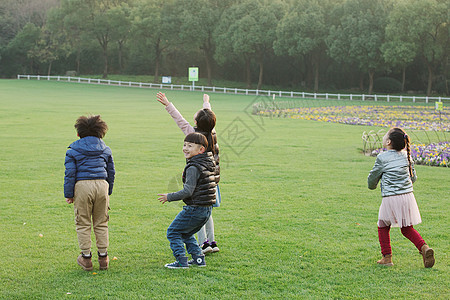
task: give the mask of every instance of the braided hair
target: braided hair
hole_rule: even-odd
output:
[[[410,150],[410,138],[403,129],[394,127],[396,128],[390,128],[388,135],[388,137],[391,141],[392,148],[396,150],[396,151],[400,151],[406,148],[408,162],[409,164],[409,169],[410,177],[413,177],[412,166]]]

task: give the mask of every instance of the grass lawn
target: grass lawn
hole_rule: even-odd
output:
[[[448,299],[450,282],[449,269],[449,168],[416,166],[418,177],[414,192],[424,221],[415,227],[436,251],[436,265],[431,269],[425,269],[418,251],[395,227],[391,232],[394,266],[390,268],[376,266],[380,255],[376,223],[381,197],[379,190],[367,190],[367,176],[376,159],[360,154],[362,132],[374,128],[283,118],[262,118],[251,115],[251,103],[260,99],[250,96],[211,94],[211,102],[218,119],[217,129],[221,153],[221,178],[222,206],[213,211],[216,237],[221,251],[207,257],[207,267],[184,270],[170,270],[162,267],[173,259],[165,234],[169,224],[182,207],[181,203],[159,204],[156,193],[175,191],[185,163],[181,150],[184,136],[156,98],[157,90],[38,81],[0,80],[0,235],[2,259],[0,266],[0,299],[167,299],[175,298],[194,299],[356,299]],[[110,127],[104,141],[112,148],[117,172],[110,212],[110,256],[113,260],[108,271],[98,271],[98,263],[94,260],[94,271],[85,272],[75,262],[79,252],[73,218],[73,206],[66,204],[63,194],[64,159],[67,146],[77,138],[73,125],[78,116],[89,113],[100,114]],[[189,121],[201,106],[202,94],[198,92],[167,91],[167,96]]]

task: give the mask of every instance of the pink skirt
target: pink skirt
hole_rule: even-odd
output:
[[[379,209],[378,223],[378,227],[384,227],[388,226],[397,227],[406,227],[417,224],[421,223],[421,218],[419,210],[413,192],[409,193],[398,195],[383,197],[381,205]]]

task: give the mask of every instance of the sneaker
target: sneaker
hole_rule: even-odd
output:
[[[216,242],[214,240],[210,245],[211,249],[212,247],[212,252],[215,253],[215,252],[219,252],[220,250],[218,247]]]
[[[84,254],[80,254],[77,259],[77,263],[83,268],[83,270],[87,271],[91,271],[93,268],[92,259],[91,261],[92,256],[92,252],[89,256],[85,256]]]
[[[205,241],[201,247],[202,251],[202,254],[205,254],[213,252],[213,250],[208,241]]]
[[[199,267],[204,267],[206,266],[205,255],[192,255],[192,259],[188,261],[188,265],[190,266],[195,265]]]
[[[185,269],[189,268],[188,262],[188,258],[186,257],[178,257],[176,261],[172,263],[168,264],[165,265],[166,268],[173,269]]]
[[[107,270],[109,265],[109,258],[107,252],[105,256],[101,256],[99,252],[98,254],[99,269],[102,270]]]

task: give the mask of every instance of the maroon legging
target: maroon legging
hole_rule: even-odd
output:
[[[390,230],[390,226],[385,227],[378,227],[378,232],[379,240],[381,248],[381,252],[384,256],[392,253],[390,242],[390,236],[389,232]],[[402,234],[412,242],[416,247],[420,251],[425,242],[419,233],[411,226],[406,227],[402,227],[401,230]]]

